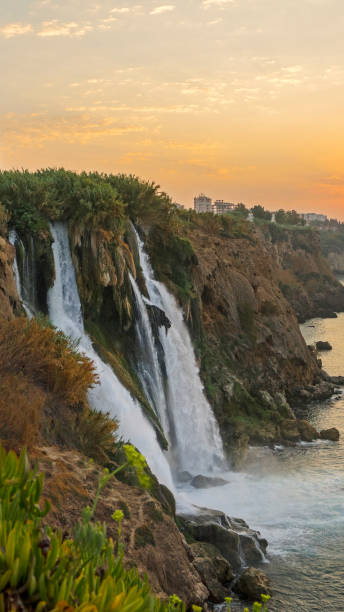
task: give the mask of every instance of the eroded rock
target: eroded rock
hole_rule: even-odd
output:
[[[209,488],[222,486],[227,485],[229,481],[222,478],[214,477],[210,477],[202,475],[196,475],[191,481],[191,485],[196,488]]]
[[[340,437],[340,434],[338,429],[334,427],[329,429],[320,431],[320,438],[324,440],[334,441],[338,441]]]
[[[210,598],[214,603],[218,603],[222,602],[228,593],[229,584],[234,580],[235,575],[228,561],[223,557],[218,549],[210,544],[202,543],[192,543],[190,547],[194,556],[193,563],[201,577],[210,594]]]
[[[231,518],[220,511],[205,509],[200,509],[200,514],[195,516],[185,515],[179,517],[183,523],[185,529],[193,538],[199,542],[211,544],[217,548],[221,554],[231,565],[235,571],[239,571],[243,564],[250,565],[261,562],[264,558],[268,544],[266,540],[260,536],[260,532],[252,531],[243,519]]]
[[[300,436],[302,441],[309,442],[311,442],[319,438],[319,434],[317,430],[309,423],[305,420],[298,419],[297,421],[297,425]]]
[[[316,346],[317,350],[322,351],[331,351],[332,349],[332,345],[327,341],[318,341],[317,343],[316,341]]]
[[[251,567],[243,572],[235,586],[235,591],[244,597],[251,600],[260,600],[260,595],[265,594],[270,595],[269,580],[265,573],[262,570]]]
[[[282,439],[291,442],[296,442],[300,440],[300,435],[296,419],[287,419],[282,422],[280,426],[281,436]]]

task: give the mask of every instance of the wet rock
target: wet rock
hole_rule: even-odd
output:
[[[300,404],[309,403],[315,401],[323,401],[330,398],[334,393],[335,389],[335,385],[333,383],[331,378],[331,382],[327,382],[324,380],[316,385],[309,385],[304,388],[300,388],[295,396],[294,396],[293,400],[296,404]]]
[[[209,488],[227,485],[229,481],[221,478],[213,477],[209,477],[202,475],[198,475],[191,479],[191,485],[196,488]]]
[[[165,327],[166,333],[171,326],[171,322],[170,321],[163,310],[156,306],[151,304],[147,304],[147,309],[149,313],[152,324],[156,326],[157,328],[161,327]]]
[[[297,421],[297,425],[299,433],[301,437],[301,440],[307,442],[311,442],[319,438],[319,434],[317,430],[309,423],[305,420],[298,419]]]
[[[331,377],[330,378],[330,382],[331,382],[336,385],[344,385],[344,376],[333,376]]]
[[[340,433],[339,433],[338,429],[333,427],[329,429],[320,431],[320,438],[324,440],[334,441],[338,441],[340,437]]]
[[[317,343],[316,341],[316,346],[317,350],[322,351],[331,351],[332,349],[332,348],[331,344],[327,341],[318,341]]]
[[[251,530],[244,520],[234,518],[230,518],[220,511],[205,509],[200,509],[200,514],[195,516],[190,516],[184,515],[180,517],[186,531],[197,541],[210,543],[218,549],[223,557],[229,562],[235,571],[240,570],[243,563],[246,565],[262,561],[267,547],[267,541],[260,537],[259,532]]]
[[[260,594],[270,594],[269,584],[269,580],[265,573],[262,570],[250,567],[243,572],[235,586],[235,591],[244,597],[251,600],[260,600]]]
[[[221,554],[218,549],[210,544],[196,542],[190,546],[193,556],[193,565],[197,570],[201,577],[203,582],[209,591],[211,600],[215,603],[221,603],[228,593],[228,585],[234,580],[235,575],[229,563]]]
[[[186,483],[191,481],[193,477],[191,473],[187,471],[182,471],[177,474],[177,478],[180,483]]]
[[[296,442],[300,440],[300,435],[296,419],[287,419],[282,422],[280,426],[281,438],[290,442]]]

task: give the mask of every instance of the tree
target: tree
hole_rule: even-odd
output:
[[[259,219],[268,220],[266,221],[271,221],[272,217],[272,213],[264,209],[264,207],[260,205],[256,205],[251,209],[252,215],[253,213],[254,218]]]
[[[235,207],[233,213],[244,218],[247,218],[249,214],[249,211],[246,206],[242,203],[238,203]]]

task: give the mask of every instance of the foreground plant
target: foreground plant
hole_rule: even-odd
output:
[[[268,612],[267,603],[270,599],[270,595],[261,594],[261,599],[263,603],[255,602],[253,603],[252,608],[252,612]],[[229,597],[225,598],[226,608],[227,606],[227,612],[231,612],[231,606],[232,598]],[[250,612],[249,608],[245,607],[243,612]]]
[[[123,552],[106,533],[106,526],[93,521],[97,500],[102,489],[113,475],[106,471],[100,480],[95,502],[92,508],[85,508],[80,521],[76,526],[73,537],[64,538],[60,531],[42,525],[42,518],[50,511],[47,503],[42,510],[39,504],[44,476],[38,475],[37,466],[32,470],[25,450],[18,459],[14,452],[6,453],[0,446],[0,612],[6,612],[16,609],[61,612],[166,612],[172,609],[178,612],[185,612],[185,607],[178,598],[168,603],[162,602],[152,594],[147,580],[141,580],[136,570],[125,571],[122,562]],[[112,516],[118,525],[118,539],[120,535],[121,514],[117,512]]]

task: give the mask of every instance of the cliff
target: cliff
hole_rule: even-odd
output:
[[[181,221],[175,232],[156,226],[146,228],[148,248],[158,277],[168,285],[183,305],[199,359],[200,369],[206,392],[217,416],[223,437],[235,460],[239,459],[247,443],[274,442],[284,437],[283,420],[289,416],[284,396],[292,403],[297,403],[301,389],[306,386],[315,391],[321,383],[321,373],[314,355],[307,348],[300,332],[294,306],[305,314],[319,314],[321,300],[312,291],[311,279],[317,276],[317,284],[324,303],[331,287],[336,298],[341,299],[343,292],[320,254],[316,237],[312,234],[295,238],[295,233],[287,231],[277,240],[267,231],[242,220],[226,219],[215,219],[210,215],[196,215],[191,212],[181,214]],[[288,293],[282,280],[287,278],[294,291]]]
[[[325,382],[315,354],[308,349],[300,333],[295,308],[299,318],[321,312],[330,297],[330,308],[340,306],[343,292],[320,253],[317,236],[305,230],[282,229],[272,224],[254,225],[233,216],[197,215],[191,211],[178,211],[157,188],[131,177],[113,177],[45,171],[33,180],[29,172],[17,175],[18,189],[13,189],[12,181],[0,181],[0,195],[6,203],[11,228],[17,232],[16,251],[22,287],[37,321],[14,316],[22,313],[12,273],[14,250],[6,241],[6,227],[0,240],[0,305],[2,316],[0,327],[1,379],[0,438],[15,449],[28,443],[40,459],[47,478],[46,494],[53,500],[55,525],[70,527],[83,506],[96,494],[96,480],[104,466],[112,467],[121,461],[121,445],[114,441],[117,424],[106,416],[89,409],[87,391],[98,382],[91,363],[78,353],[75,342],[51,328],[47,319],[47,293],[55,277],[49,221],[60,221],[68,225],[70,246],[85,327],[96,349],[141,406],[156,431],[161,447],[168,447],[164,430],[140,375],[142,362],[136,326],[139,315],[132,279],[136,281],[143,296],[148,296],[132,222],[136,225],[145,242],[156,277],[167,285],[182,307],[190,330],[206,394],[217,418],[227,453],[234,466],[238,466],[249,444],[291,443],[316,437],[304,421],[297,421],[288,402],[295,403],[299,398],[329,397],[334,387]],[[190,603],[205,600],[209,583],[199,568],[211,565],[208,548],[202,561],[199,546],[195,546],[197,564],[175,523],[172,495],[153,478],[153,490],[146,492],[129,475],[128,480],[115,483],[100,502],[100,517],[110,524],[111,511],[122,506],[127,513],[124,534],[129,562],[148,572],[155,592],[165,595],[175,591]],[[166,383],[166,370],[158,338],[159,326],[168,334],[170,322],[160,308],[149,306],[148,311],[157,354]],[[25,200],[28,212],[22,216],[21,182],[44,196],[39,204]],[[227,587],[231,570],[217,549],[223,584]],[[238,533],[232,533],[236,521],[220,517],[239,547]]]
[[[261,226],[260,230],[267,244],[271,244],[270,251],[273,258],[277,260],[279,266],[278,279],[279,287],[296,312],[299,322],[303,322],[310,318],[332,316],[334,312],[344,311],[344,289],[335,277],[331,268],[324,255],[322,243],[323,239],[322,234],[310,228],[294,228],[290,229],[272,224]]]
[[[322,252],[327,261],[332,272],[336,274],[344,274],[344,233],[340,224],[336,230],[328,231],[320,231],[320,239]]]

